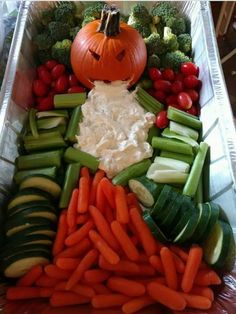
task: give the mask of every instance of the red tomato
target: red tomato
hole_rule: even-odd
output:
[[[34,79],[33,86],[33,91],[36,96],[41,96],[41,97],[46,95],[48,92],[48,88],[46,84],[42,81],[38,79],[36,79],[35,81]]]
[[[184,110],[176,103],[171,103],[173,104],[169,104],[167,107],[167,108],[172,107],[177,108],[175,109]]]
[[[162,74],[162,78],[165,80],[172,81],[175,79],[175,74],[173,70],[168,68],[168,69],[163,70]]]
[[[193,89],[189,89],[184,91],[189,95],[193,102],[194,102],[198,101],[199,97],[199,94]]]
[[[175,81],[183,81],[184,77],[184,75],[180,72],[179,72],[175,74]]]
[[[58,79],[65,71],[65,66],[62,64],[56,64],[58,65],[54,66],[51,72],[53,79]]]
[[[191,89],[193,89],[197,87],[199,83],[199,82],[198,78],[194,75],[190,75],[186,77],[185,77],[183,82],[185,87]]]
[[[166,96],[166,94],[162,91],[154,91],[154,98],[155,98],[162,103],[165,104]]]
[[[155,81],[154,82],[154,88],[157,90],[163,91],[164,92],[169,93],[171,89],[171,83],[169,81],[163,80],[157,80]]]
[[[71,87],[76,86],[78,85],[78,81],[75,75],[74,74],[70,74],[69,77],[69,84]]]
[[[186,110],[190,109],[192,105],[192,101],[190,97],[187,93],[183,92],[182,92],[180,93],[179,93],[177,97],[178,103],[180,106],[182,108]]]
[[[191,62],[186,62],[181,64],[181,73],[183,73],[185,77],[186,76],[193,75],[198,76],[199,72],[198,66]]]
[[[161,129],[166,128],[168,126],[169,122],[168,118],[167,117],[167,111],[166,111],[162,110],[164,111],[159,112],[156,118],[156,126]]]
[[[188,113],[193,115],[198,116],[198,111],[196,107],[196,106],[193,105],[190,109],[186,111]]]
[[[52,77],[50,72],[46,69],[45,71],[45,69],[41,69],[39,72],[39,77],[45,84],[50,85],[52,81]]]
[[[166,104],[168,105],[172,104],[176,104],[177,102],[177,95],[172,95],[174,94],[170,95],[166,98]]]
[[[50,60],[45,63],[45,64],[48,69],[51,70],[59,63],[55,60]]]
[[[47,71],[48,70],[46,66],[45,65],[41,65],[37,67],[37,72],[39,77],[41,71]]]
[[[85,92],[85,88],[81,86],[72,86],[74,87],[70,87],[68,90],[68,93],[80,93]]]
[[[152,81],[159,80],[162,76],[161,71],[157,68],[153,68],[155,67],[151,68],[148,70],[149,77]]]
[[[48,96],[44,98],[40,101],[40,102],[38,106],[36,108],[37,110],[42,111],[46,110],[50,110],[54,108],[53,97],[54,96]]]
[[[57,80],[55,84],[55,88],[56,92],[62,93],[67,91],[69,83],[68,75],[64,74],[65,75],[61,75]]]
[[[183,85],[182,81],[178,80],[177,80],[173,82],[171,86],[171,91],[176,94],[181,93],[179,92],[183,91]]]

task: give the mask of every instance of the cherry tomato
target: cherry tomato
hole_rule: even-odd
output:
[[[192,101],[190,97],[187,93],[183,92],[182,92],[178,94],[177,99],[178,103],[180,107],[186,110],[190,109],[192,105]]]
[[[173,82],[171,86],[171,91],[176,94],[181,93],[179,92],[183,91],[183,85],[182,81],[178,80],[177,80]]]
[[[41,69],[39,72],[39,77],[45,84],[50,85],[52,81],[52,77],[50,72],[46,69],[45,71],[45,69]]]
[[[174,94],[170,95],[166,98],[166,104],[168,105],[172,104],[176,104],[177,102],[177,95],[172,95]]]
[[[41,65],[37,67],[37,71],[38,75],[39,75],[41,71],[47,71],[48,70],[46,66],[45,65]]]
[[[186,112],[195,116],[198,116],[198,111],[196,107],[196,106],[193,105],[190,109],[186,111]]]
[[[69,77],[69,84],[71,87],[76,86],[78,85],[78,81],[75,75],[74,74],[70,74]]]
[[[58,65],[54,66],[51,72],[53,79],[57,79],[64,74],[65,70],[65,66],[62,64],[56,64]]]
[[[46,95],[48,92],[48,88],[46,84],[42,81],[38,79],[36,79],[35,81],[34,79],[33,86],[33,91],[36,96],[41,96],[41,97]]]
[[[50,110],[54,108],[53,100],[53,96],[48,96],[44,98],[40,101],[40,102],[38,106],[36,108],[37,110],[42,111],[46,110]]]
[[[55,60],[50,60],[45,63],[45,64],[48,69],[51,70],[59,63]]]
[[[157,90],[163,91],[164,92],[169,93],[171,89],[171,83],[169,81],[163,80],[157,80],[155,81],[154,82],[154,88]]]
[[[175,81],[183,81],[184,77],[184,76],[181,72],[177,72],[175,75]]]
[[[181,68],[180,69],[182,74],[183,72],[184,76],[193,75],[198,76],[199,72],[198,66],[191,62],[186,62],[181,64]]]
[[[151,68],[148,70],[149,77],[152,81],[159,80],[162,76],[161,71],[157,68],[153,68],[155,67]]]
[[[173,70],[168,68],[166,69],[162,72],[162,77],[164,80],[173,81],[175,78],[175,74]]]
[[[80,93],[85,92],[85,88],[81,86],[72,86],[74,87],[70,87],[68,90],[68,93]]]
[[[199,94],[193,89],[189,89],[184,91],[189,95],[193,102],[194,102],[198,101],[199,97]]]
[[[61,75],[57,80],[55,86],[55,90],[60,93],[66,92],[68,88],[69,83],[68,76],[64,74],[65,75]]]
[[[184,86],[187,88],[192,89],[196,88],[198,86],[199,82],[198,78],[194,75],[190,75],[186,77],[185,76],[183,83],[184,81]]]
[[[154,91],[154,98],[161,102],[161,103],[165,104],[166,96],[166,94],[162,91]]]
[[[167,117],[167,111],[166,111],[162,110],[164,111],[159,112],[156,118],[156,126],[161,129],[166,128],[168,126],[169,122],[168,118]]]

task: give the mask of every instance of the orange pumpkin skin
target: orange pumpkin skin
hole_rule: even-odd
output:
[[[101,21],[97,20],[87,24],[80,30],[75,38],[71,48],[71,63],[73,71],[80,82],[88,88],[93,88],[93,81],[97,80],[106,81],[127,80],[130,87],[138,81],[145,68],[147,60],[147,53],[145,44],[140,34],[133,28],[125,23],[120,23],[120,31],[119,35],[107,37],[101,32],[97,32]]]

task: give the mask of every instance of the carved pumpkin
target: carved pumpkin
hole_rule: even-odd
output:
[[[109,81],[122,80],[128,81],[129,86],[135,84],[143,72],[147,61],[147,54],[145,44],[139,33],[133,28],[125,23],[120,23],[119,19],[120,17],[119,12],[115,9],[110,7],[103,10],[102,14],[101,21],[97,20],[90,23],[83,27],[78,33],[72,45],[71,52],[71,62],[73,70],[79,81],[89,88],[92,88],[95,80]]]

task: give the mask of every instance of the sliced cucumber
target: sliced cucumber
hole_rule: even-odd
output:
[[[23,230],[15,233],[14,234],[7,237],[7,241],[11,241],[13,242],[19,240],[17,239],[26,238],[32,235],[45,235],[51,237],[49,238],[54,238],[56,234],[56,233],[51,227],[48,223],[44,225],[34,225]]]
[[[62,117],[69,118],[69,115],[67,110],[50,110],[52,111],[48,110],[50,111],[45,111],[37,112],[36,115],[38,119],[52,117]]]
[[[1,252],[0,257],[2,260],[6,260],[15,255],[19,253],[27,252],[32,251],[36,251],[41,250],[39,251],[44,251],[50,254],[51,250],[51,246],[46,244],[42,244],[34,243],[32,244],[26,243],[22,245],[15,247],[5,248],[3,252]]]
[[[57,221],[57,217],[55,209],[53,210],[49,208],[45,207],[35,206],[37,207],[32,207],[24,210],[18,213],[13,215],[10,217],[8,218],[13,219],[27,218],[38,217],[45,218],[52,221],[52,222],[56,222]]]
[[[16,206],[12,208],[7,211],[7,216],[10,217],[23,211],[26,209],[37,207],[41,207],[51,209],[53,211],[55,211],[55,207],[48,201],[44,200],[42,201],[37,201],[27,202]]]
[[[220,206],[212,202],[207,202],[206,205],[209,206],[210,212],[210,216],[207,227],[205,231],[202,235],[201,240],[204,239],[206,239],[211,232],[213,228],[219,217],[220,211]]]
[[[57,183],[50,177],[43,175],[34,175],[29,177],[28,177],[24,180],[22,182],[19,188],[22,189],[28,188],[35,187],[43,191],[45,191],[51,194],[55,199],[59,197],[61,192],[61,188],[58,183]]]
[[[154,237],[163,243],[167,243],[168,241],[167,237],[165,235],[157,225],[151,216],[148,211],[146,211],[143,216],[144,221],[145,221]]]
[[[171,192],[164,208],[161,213],[160,213],[158,218],[160,222],[160,227],[162,224],[162,223],[168,215],[173,204],[175,204],[176,199],[178,196],[178,195],[173,189],[172,192]]]
[[[160,193],[159,197],[158,197],[154,206],[152,210],[151,214],[158,222],[159,220],[159,215],[161,214],[165,207],[172,192],[172,190],[171,186],[165,184],[161,192]]]
[[[176,222],[177,221],[176,218],[177,217],[183,202],[183,196],[180,194],[179,193],[177,197],[172,203],[171,201],[168,205],[166,217],[163,220],[161,224],[162,225],[164,230],[168,230],[172,228]]]
[[[39,244],[48,245],[48,246],[52,245],[53,241],[52,237],[42,234],[34,234],[30,235],[22,236],[16,238],[15,236],[12,242],[11,238],[10,236],[7,240],[7,243],[3,246],[2,251],[5,252],[5,249],[11,248],[13,251],[15,247],[16,247],[28,244]]]
[[[17,185],[20,185],[23,180],[30,176],[35,175],[45,175],[50,177],[54,179],[56,178],[57,168],[55,167],[50,167],[46,168],[41,168],[28,170],[22,171],[18,171],[14,176],[14,180]]]
[[[145,206],[149,207],[153,206],[153,205],[161,191],[164,185],[156,184],[154,181],[150,180],[145,176],[142,176],[137,178],[129,180],[129,187],[132,192],[135,193],[139,201]]]
[[[202,236],[206,230],[207,227],[210,219],[210,214],[211,212],[209,206],[205,204],[198,204],[198,209],[199,207],[200,213],[199,220],[196,228],[192,236],[192,241],[196,243],[200,241],[202,238]]]

